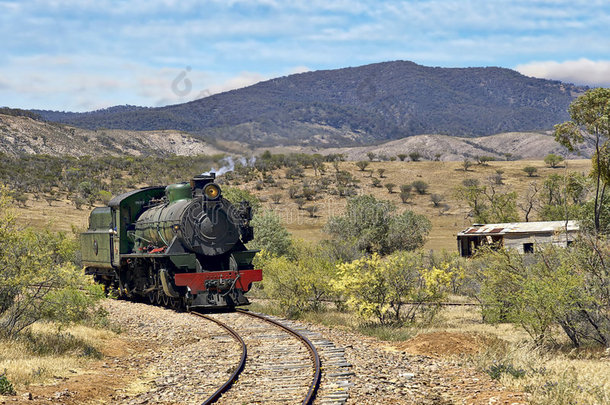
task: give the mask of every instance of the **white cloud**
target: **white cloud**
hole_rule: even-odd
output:
[[[588,85],[594,87],[610,87],[610,60],[593,61],[585,58],[576,60],[572,60],[561,62],[552,61],[534,62],[517,65],[514,69],[525,75],[541,78],[557,80],[582,85]]]

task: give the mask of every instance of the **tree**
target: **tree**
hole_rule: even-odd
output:
[[[415,214],[411,217],[404,213],[399,216],[394,215],[395,207],[387,200],[378,200],[372,195],[351,197],[347,204],[345,214],[341,216],[331,217],[326,225],[325,230],[340,240],[349,242],[359,250],[370,253],[377,252],[383,254],[389,253],[396,249],[396,239],[401,232],[409,239],[415,242],[404,244],[410,248],[421,246],[429,231],[429,227],[423,225],[428,221],[425,217]],[[418,224],[412,229],[401,229],[405,226],[409,226],[414,222]]]
[[[403,153],[399,154],[397,156],[400,161],[404,161],[406,159],[407,155]]]
[[[394,192],[393,191],[396,186],[396,184],[394,183],[386,183],[385,186],[390,194]]]
[[[422,180],[417,180],[412,183],[413,188],[417,191],[417,193],[421,195],[426,194],[426,193],[428,189],[428,183]]]
[[[526,193],[522,202],[518,203],[519,208],[523,211],[525,218],[525,222],[529,222],[530,218],[529,217],[531,213],[532,213],[538,202],[537,198],[539,191],[538,184],[535,182],[531,182]]]
[[[537,168],[532,166],[527,166],[522,169],[528,176],[529,177],[533,177],[537,172]]]
[[[262,249],[272,255],[279,256],[287,254],[291,245],[290,235],[281,223],[279,216],[271,211],[264,211],[253,216],[251,223],[254,228],[254,239],[251,243],[254,248],[258,249]]]
[[[365,170],[368,166],[370,162],[364,161],[359,161],[355,163],[357,164],[356,165],[360,170],[361,171],[365,171]]]
[[[583,131],[590,134],[595,138],[595,152],[593,158],[593,175],[596,180],[594,206],[594,226],[597,233],[601,228],[600,221],[606,189],[610,181],[610,173],[607,166],[609,153],[608,142],[610,138],[610,88],[595,88],[587,91],[571,103],[569,110],[571,120],[555,126],[555,139],[569,150],[574,151],[577,144],[584,141]]]
[[[388,251],[409,250],[414,250],[424,245],[431,228],[431,222],[425,216],[417,214],[409,210],[405,210],[404,212],[392,218],[389,224],[387,238],[388,242]]]
[[[280,204],[282,198],[282,194],[276,193],[274,195],[273,193],[270,197],[274,203],[275,204]]]
[[[385,168],[379,168],[378,170],[377,168],[378,175],[379,173],[379,178],[383,178],[385,177],[384,174],[386,170]]]
[[[415,151],[410,153],[409,154],[410,159],[414,162],[418,162],[421,158],[421,154],[419,152]]]
[[[436,194],[432,194],[430,197],[431,200],[434,206],[434,207],[438,207],[440,203],[444,200],[444,197],[442,195]]]
[[[462,163],[463,170],[466,172],[473,164],[473,162],[468,159],[464,159]]]
[[[315,205],[310,205],[312,206],[307,206],[305,209],[309,214],[311,218],[315,218],[316,215],[315,215],[319,210],[319,206]]]
[[[552,168],[556,168],[564,159],[562,156],[550,153],[544,159],[545,164]]]
[[[376,156],[375,153],[371,152],[368,152],[367,154],[367,158],[368,157],[370,161],[373,161],[374,160]]]
[[[494,185],[484,186],[480,185],[476,179],[466,179],[462,185],[456,188],[456,196],[466,201],[471,209],[470,215],[474,217],[474,221],[482,223],[505,222],[514,222],[518,220],[518,215],[516,207],[516,202],[517,194],[514,192],[503,192]]]

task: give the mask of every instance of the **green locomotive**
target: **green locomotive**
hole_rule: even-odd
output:
[[[222,197],[221,189],[212,175],[195,176],[189,183],[172,184],[166,187],[149,187],[125,193],[113,198],[106,207],[95,208],[90,215],[88,230],[81,234],[81,251],[86,274],[94,275],[95,280],[120,297],[135,299],[146,299],[152,303],[178,308],[207,307],[232,307],[249,303],[244,295],[254,282],[262,280],[262,271],[252,267],[252,260],[257,251],[246,249],[245,244],[253,238],[253,230],[250,224],[252,213],[249,204],[245,201],[236,206]]]

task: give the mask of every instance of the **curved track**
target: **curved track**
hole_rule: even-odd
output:
[[[223,393],[229,390],[234,382],[238,379],[239,375],[245,367],[247,356],[247,347],[241,336],[234,330],[230,327],[214,318],[196,312],[192,312],[192,314],[213,322],[226,330],[240,344],[242,351],[241,357],[239,363],[227,381],[220,387],[207,399],[201,405],[206,405],[211,404],[217,401]]]
[[[242,354],[240,362],[228,380],[202,404],[223,403],[251,403],[270,402],[275,403],[286,402],[293,403],[301,394],[304,398],[302,404],[307,405],[313,402],[321,380],[321,362],[316,348],[305,336],[285,325],[261,315],[242,310],[231,313],[204,315],[193,312],[193,314],[216,323],[228,331],[242,345]],[[314,367],[310,378],[304,375],[304,370],[313,366],[303,364],[308,356]],[[250,359],[246,341],[251,345]],[[245,320],[246,315],[256,321]],[[241,337],[235,329],[239,330]],[[308,351],[303,351],[304,346]],[[226,324],[231,323],[232,327]]]

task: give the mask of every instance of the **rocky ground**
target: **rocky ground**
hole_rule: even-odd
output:
[[[20,394],[16,397],[0,397],[0,404],[26,403],[63,404],[101,403],[116,404],[173,404],[202,403],[229,375],[241,354],[237,345],[217,325],[190,315],[147,305],[108,300],[105,304],[114,322],[121,325],[122,332],[103,349],[105,357],[85,370],[74,370],[74,377],[58,379],[52,384],[30,388],[30,392]],[[344,349],[344,355],[351,368],[348,404],[526,404],[525,394],[506,391],[489,377],[444,356],[443,350],[453,354],[472,349],[471,335],[457,336],[432,335],[427,338],[421,336],[412,342],[391,344],[343,330],[294,322],[290,323],[321,335],[337,347]]]

